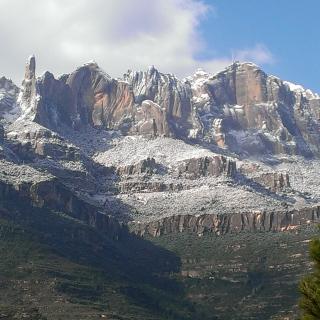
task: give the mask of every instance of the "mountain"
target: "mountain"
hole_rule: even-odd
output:
[[[236,62],[217,74],[209,74],[201,70],[181,81],[172,74],[163,74],[153,66],[146,71],[129,71],[120,79],[113,79],[94,62],[89,62],[71,73],[56,78],[49,71],[37,78],[35,57],[31,56],[26,65],[25,77],[20,88],[3,76],[0,80],[0,197],[4,204],[0,214],[4,230],[18,229],[19,239],[25,239],[24,230],[30,233],[32,246],[40,239],[44,239],[43,263],[49,263],[52,252],[64,258],[64,264],[74,263],[74,251],[82,251],[82,240],[88,241],[83,252],[88,255],[86,268],[98,268],[90,259],[111,261],[98,265],[99,272],[110,272],[112,278],[118,268],[120,273],[115,285],[122,288],[122,278],[126,278],[125,304],[131,309],[131,302],[140,308],[136,318],[147,312],[150,319],[170,318],[176,319],[228,319],[266,319],[272,317],[292,316],[298,293],[293,290],[299,278],[310,266],[305,248],[309,238],[317,232],[314,223],[320,220],[319,158],[320,154],[319,122],[320,96],[301,87],[267,74],[254,64]],[[179,288],[179,299],[175,300],[169,309],[154,307],[154,301],[144,300],[153,291],[167,304],[171,296],[153,280],[134,276],[140,272],[151,277],[160,276]],[[154,270],[151,259],[146,262],[141,253],[146,246],[165,266],[167,258],[173,259],[172,269]],[[132,308],[129,316],[94,297],[88,304],[101,303],[115,319],[135,319]],[[54,320],[53,313],[38,298],[32,302],[40,315]],[[71,249],[64,254],[64,248],[72,239],[68,238],[69,231],[77,239]],[[3,247],[10,253],[10,244],[3,232],[0,237]],[[90,254],[105,244],[112,247],[111,252],[103,249],[93,258]],[[128,264],[134,274],[127,279],[126,258],[141,270]],[[41,222],[41,215],[48,219],[49,226]],[[61,303],[61,311],[64,315],[68,307]],[[148,293],[132,284],[144,285]],[[10,298],[5,303],[10,306],[15,302]],[[103,280],[103,286],[109,287],[109,280]],[[234,305],[241,311],[234,315]],[[84,262],[77,259],[78,269]],[[5,264],[2,270],[8,270],[10,264]],[[119,259],[115,262],[112,257],[119,254]],[[283,297],[288,303],[278,302]],[[52,281],[46,276],[43,281]]]
[[[113,79],[102,71],[95,62],[84,65],[71,74],[55,79],[53,75],[47,72],[37,81],[35,74],[35,60],[33,56],[28,65],[23,86],[22,105],[26,109],[30,108],[35,121],[45,126],[58,130],[64,124],[73,128],[84,127],[88,125],[121,131],[126,134],[140,134],[148,136],[161,136],[195,140],[199,143],[205,142],[232,152],[252,154],[271,153],[276,154],[283,153],[310,156],[319,154],[318,125],[320,97],[310,91],[268,75],[252,63],[235,63],[220,73],[213,75],[200,71],[180,82],[175,76],[163,74],[151,66],[146,73],[129,71],[120,79]]]

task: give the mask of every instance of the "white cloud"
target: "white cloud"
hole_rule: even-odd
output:
[[[253,48],[249,48],[241,50],[236,51],[235,56],[236,60],[243,61],[250,61],[254,62],[258,64],[272,64],[276,61],[273,55],[270,51],[265,45],[260,43],[261,44],[256,44]]]
[[[93,59],[108,73],[113,76],[120,76],[128,69],[146,69],[148,65],[154,65],[164,72],[174,73],[181,77],[185,76],[193,72],[197,67],[202,67],[211,72],[216,72],[231,62],[229,58],[213,59],[206,61],[200,61],[195,58],[197,54],[205,49],[205,44],[198,32],[199,25],[208,12],[213,9],[204,4],[201,0],[69,0],[0,0],[0,42],[1,46],[0,75],[10,76],[19,83],[23,75],[23,67],[26,57],[33,53],[37,56],[38,73],[49,70],[57,74],[70,72],[83,63]],[[253,54],[263,60],[263,51],[257,47]],[[251,57],[246,51],[240,51],[241,56]]]

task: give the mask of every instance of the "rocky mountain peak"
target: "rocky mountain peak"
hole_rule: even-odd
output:
[[[248,62],[243,63],[235,62],[219,73],[211,74],[199,69],[191,76],[181,81],[173,75],[159,72],[153,65],[145,71],[128,71],[122,79],[113,79],[92,60],[71,73],[57,79],[49,71],[36,80],[36,64],[35,57],[31,56],[28,61],[19,99],[22,115],[47,127],[59,131],[64,126],[77,129],[89,126],[120,131],[126,135],[162,136],[189,139],[234,153],[249,155],[264,153],[284,153],[309,155],[320,154],[319,121],[319,112],[320,100],[319,96],[301,87],[268,75],[255,64]]]
[[[36,78],[36,60],[34,55],[31,55],[28,59],[26,64],[25,71],[25,81],[27,80],[31,80]]]
[[[148,74],[150,74],[151,75],[155,73],[159,73],[157,69],[156,69],[154,65],[152,65],[148,67],[148,72],[147,70]]]
[[[19,96],[19,104],[21,108],[21,117],[26,118],[35,119],[36,112],[37,106],[37,97],[38,99],[36,80],[36,63],[35,56],[31,55],[28,59],[26,63],[25,72],[25,78],[24,78]]]

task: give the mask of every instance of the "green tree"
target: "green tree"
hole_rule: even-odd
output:
[[[301,320],[320,320],[320,238],[312,240],[310,244],[310,255],[312,260],[314,264],[314,268],[313,273],[307,276],[300,282],[299,289],[302,295],[299,305],[302,311]]]

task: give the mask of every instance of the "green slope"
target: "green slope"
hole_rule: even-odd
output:
[[[114,239],[106,232],[101,232],[61,213],[35,208],[16,200],[0,202],[0,319],[151,319],[155,320],[168,319],[186,320],[237,319],[295,319],[298,312],[296,306],[298,298],[297,282],[311,267],[308,255],[308,242],[317,232],[317,228],[310,226],[284,233],[244,233],[219,236],[208,233],[199,238],[196,234],[186,233],[165,235],[158,238],[142,239],[129,234],[125,230]]]
[[[166,235],[151,240],[155,243],[173,252],[180,258],[182,263],[181,270],[177,278],[184,286],[188,298],[208,313],[215,314],[221,319],[227,320],[234,319],[242,320],[255,319],[263,320],[272,319],[297,319],[299,313],[297,303],[300,296],[298,290],[298,283],[301,278],[311,267],[309,256],[308,244],[311,238],[318,234],[318,228],[314,225],[300,228],[289,232],[273,233],[272,232],[229,234],[222,236],[218,236],[211,234],[205,234],[201,237],[191,233],[174,234]]]
[[[196,304],[188,301],[182,286],[171,275],[179,272],[180,260],[174,254],[151,243],[123,232],[119,239],[109,238],[107,233],[104,234],[62,214],[30,207],[18,201],[1,202],[0,212],[0,319],[128,319],[215,319],[211,314],[204,314]]]

